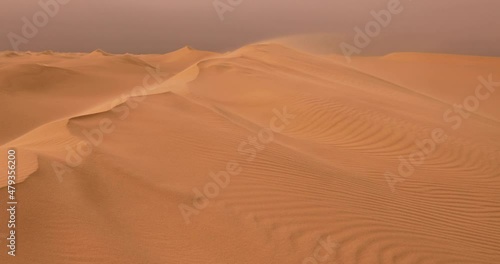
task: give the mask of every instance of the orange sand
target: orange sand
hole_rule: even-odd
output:
[[[166,55],[114,55],[99,51],[88,54],[40,53],[0,53],[0,103],[1,109],[0,166],[5,167],[8,147],[18,151],[17,257],[8,257],[6,245],[1,245],[0,263],[180,263],[284,263],[315,263],[311,260],[326,255],[324,263],[500,263],[500,88],[493,92],[455,130],[442,114],[474,93],[480,75],[500,82],[500,59],[449,55],[400,53],[379,57],[357,57],[348,65],[342,56],[314,55],[275,44],[253,44],[225,54],[198,51],[187,47]],[[387,171],[397,174],[400,155],[405,157],[419,149],[414,141],[428,139],[436,128],[441,128],[448,136],[407,178],[399,178],[393,192],[386,178]],[[228,171],[228,164],[238,164],[239,170],[205,207],[184,218],[178,205],[193,207],[193,188],[201,189],[214,181],[209,172]],[[103,127],[109,130],[74,169],[67,164],[68,149],[76,150],[86,138],[85,133]],[[338,245],[331,253],[323,249],[321,242],[326,235]],[[5,174],[0,175],[0,196],[3,205],[7,195]],[[0,233],[6,234],[7,211],[1,210]],[[285,109],[291,117],[286,123],[274,117]],[[273,120],[283,129],[269,133]],[[54,163],[72,169],[54,172]],[[259,136],[269,139],[264,145]],[[259,144],[248,144],[254,138]]]

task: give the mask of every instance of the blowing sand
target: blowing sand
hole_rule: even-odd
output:
[[[253,44],[225,54],[198,51],[188,47],[165,55],[113,55],[98,50],[88,54],[0,52],[0,152],[2,169],[6,165],[8,148],[17,150],[17,240],[16,257],[8,257],[5,237],[0,254],[0,263],[284,263],[500,263],[500,59],[436,54],[398,53],[380,57],[356,57],[349,65],[339,56],[309,54],[278,44]],[[2,205],[7,197],[7,175],[0,174]],[[0,234],[7,235],[7,212],[1,209]]]

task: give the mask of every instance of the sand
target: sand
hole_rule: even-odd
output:
[[[281,45],[269,43],[249,45],[225,54],[200,51],[188,47],[163,55],[109,54],[99,50],[86,54],[4,52],[0,54],[1,166],[6,165],[8,148],[17,150],[17,257],[9,257],[4,244],[0,253],[0,263],[284,263],[500,263],[500,140],[500,86],[482,88],[479,100],[475,92],[482,78],[500,82],[500,59],[440,54],[398,53],[380,57],[355,57],[349,65],[342,56],[309,54]],[[456,113],[453,105],[474,102],[480,104],[471,111]],[[7,198],[7,175],[0,174],[0,197]],[[7,234],[7,211],[1,210],[0,234]]]

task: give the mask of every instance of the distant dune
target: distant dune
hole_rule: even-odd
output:
[[[195,50],[188,47],[166,54],[153,55],[111,54],[98,50],[88,54],[2,52],[0,56],[1,166],[5,166],[7,149],[16,148],[18,155],[18,256],[12,258],[0,252],[1,263],[180,263],[281,263],[500,263],[500,195],[500,58],[434,54],[398,53],[380,57],[354,57],[349,65],[342,56],[302,49],[287,42],[268,41],[264,43],[248,45],[224,54]],[[458,105],[475,101],[479,104],[473,111],[456,112]],[[496,82],[497,88],[476,91],[489,77]],[[0,175],[0,197],[6,194],[6,173]],[[6,234],[6,212],[2,209],[0,233]],[[441,133],[442,142],[429,143],[437,128]],[[326,248],[325,237],[335,242],[335,248]],[[195,195],[199,189],[206,197]]]

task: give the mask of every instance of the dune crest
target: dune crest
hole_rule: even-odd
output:
[[[93,51],[88,54],[87,56],[91,57],[108,56],[112,56],[112,54],[106,52],[100,49],[97,49]]]

